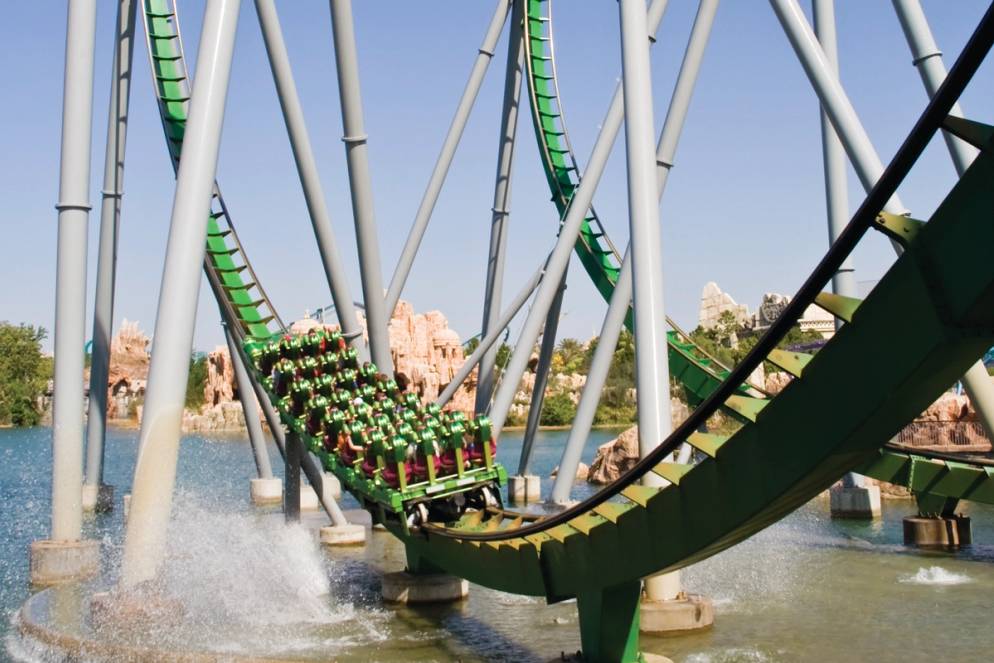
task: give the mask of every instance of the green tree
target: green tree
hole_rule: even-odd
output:
[[[7,322],[0,322],[0,424],[20,426],[34,426],[40,422],[40,413],[37,405],[39,397],[43,394],[47,381],[51,377],[52,365],[50,360],[41,355],[41,341],[48,337],[45,328],[26,325],[14,325]]]
[[[583,343],[573,338],[564,338],[559,343],[553,355],[552,362],[552,371],[556,373],[566,374],[577,373],[584,371],[587,357],[586,349]]]
[[[193,352],[191,356],[188,380],[185,399],[185,407],[191,409],[198,409],[204,405],[205,399],[204,393],[206,384],[207,372],[207,358],[205,354]]]
[[[635,353],[634,336],[627,329],[623,329],[619,337],[594,419],[595,424],[623,424],[634,423],[636,416],[636,403],[629,397],[630,392],[635,386]],[[592,347],[597,343],[591,343]]]
[[[539,423],[544,426],[561,426],[570,424],[574,419],[576,412],[576,407],[568,395],[565,391],[557,391],[546,396],[544,400]]]

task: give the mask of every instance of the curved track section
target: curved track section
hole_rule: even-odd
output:
[[[553,201],[561,218],[565,215],[571,197],[579,183],[580,171],[570,140],[558,87],[552,19],[552,0],[528,0],[523,32],[526,46],[526,69],[534,129]],[[967,483],[967,476],[990,476],[982,466],[967,458],[939,460],[928,454],[892,447],[861,472],[875,478],[907,486],[918,493],[933,485],[939,495],[987,501],[986,491]],[[729,374],[728,369],[698,346],[672,320],[666,318],[673,330],[668,335],[668,353],[672,375],[681,385],[694,404],[711,394]],[[592,208],[583,225],[575,250],[591,279],[605,300],[609,301],[620,271],[621,256]],[[807,357],[781,352],[769,357],[770,362],[795,376]],[[948,462],[954,463],[951,471],[963,480],[932,481],[939,466],[946,467]],[[766,400],[770,395],[751,385],[743,393]],[[913,468],[920,466],[928,471],[916,473]],[[630,312],[626,322],[630,330],[632,320]],[[921,466],[924,458],[930,466]],[[962,467],[972,468],[967,473]],[[958,495],[946,494],[950,490]]]
[[[208,229],[204,269],[221,307],[226,322],[239,339],[265,341],[285,327],[260,284],[239,240],[219,188],[215,182]],[[191,82],[185,59],[174,0],[143,0],[142,8],[149,58],[155,85],[155,91],[166,140],[174,170],[178,170],[189,107]]]
[[[849,471],[880,458],[880,447],[983,354],[994,335],[994,267],[979,248],[994,236],[990,213],[994,205],[994,129],[944,116],[989,48],[994,30],[988,16],[943,90],[932,103],[847,230],[754,351],[657,450],[604,491],[556,516],[534,519],[501,512],[469,515],[451,526],[428,528],[420,535],[407,538],[408,548],[453,572],[483,584],[555,600],[693,563],[733,545],[789,513]],[[927,224],[879,213],[942,122],[944,126],[981,147],[983,153],[960,180]],[[864,302],[818,292],[870,227],[902,241],[907,249]],[[816,356],[780,351],[774,347],[812,301],[831,311],[846,323]],[[773,360],[796,378],[774,398],[750,398],[737,393],[745,378],[763,360]],[[728,438],[694,432],[708,416],[722,406],[735,410],[747,422]],[[697,449],[703,460],[694,465],[680,465],[663,460],[684,441]],[[562,114],[545,105],[538,133],[563,141],[565,130],[543,131]],[[890,320],[906,314],[910,323],[897,339],[887,332]],[[651,472],[670,482],[662,489],[641,486],[640,479]],[[531,12],[528,20],[541,27],[550,21]],[[547,86],[536,99],[553,97]],[[943,472],[958,469],[946,459]],[[539,41],[552,51],[549,38]],[[544,4],[531,0],[530,10]]]
[[[456,522],[410,530],[390,528],[407,546],[409,563],[446,570],[480,584],[515,593],[543,596],[553,601],[623,585],[661,571],[679,568],[721,551],[780,519],[854,468],[880,463],[880,447],[994,344],[994,264],[986,254],[994,239],[994,129],[946,116],[994,42],[994,13],[989,12],[947,79],[880,180],[839,239],[750,355],[724,378],[688,348],[690,369],[706,382],[701,405],[657,449],[599,494],[554,516],[540,518],[494,510],[469,512]],[[980,147],[981,154],[925,225],[879,213],[941,125]],[[181,143],[189,87],[173,4],[167,0],[144,0],[145,17],[164,126],[175,163]],[[246,337],[269,337],[275,316],[265,296],[249,300],[247,292],[258,287],[221,204],[225,227],[212,225],[207,271],[228,292],[228,310],[234,311]],[[848,300],[819,292],[871,227],[904,241],[907,249],[863,302]],[[539,42],[549,49],[543,86],[535,86],[535,106],[541,109],[540,141],[548,135],[546,157],[556,167],[549,178],[564,205],[576,181],[560,179],[560,173],[576,174],[555,91],[551,39],[529,39],[529,63]],[[775,349],[811,302],[817,302],[847,322],[815,357]],[[796,375],[795,379],[775,397],[755,398],[744,393],[747,375],[767,359]],[[605,236],[592,212],[584,238],[585,264],[600,264],[601,287],[611,282],[613,252],[599,243]],[[722,407],[737,412],[744,424],[728,438],[696,432],[709,416]],[[694,465],[680,465],[664,460],[684,442],[695,448],[702,460]],[[529,0],[528,23],[549,24],[542,0]],[[669,482],[664,488],[643,486],[640,479],[652,473]],[[892,319],[905,321],[900,336],[890,332]],[[241,264],[230,268],[219,258],[237,256]],[[247,271],[252,281],[244,282],[239,275]]]

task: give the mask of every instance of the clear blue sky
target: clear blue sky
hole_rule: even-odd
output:
[[[701,288],[711,279],[753,308],[764,291],[793,292],[827,247],[817,102],[767,2],[725,0],[719,15],[661,212],[667,311],[681,324],[694,327]],[[492,0],[408,3],[361,0],[354,3],[373,181],[386,284],[392,271],[494,5]],[[0,243],[0,319],[53,326],[59,142],[65,27],[65,3],[50,1],[9,3],[0,32],[6,98],[0,109],[4,241]],[[243,1],[218,176],[241,237],[271,297],[287,320],[330,302],[287,141],[252,2]],[[503,39],[469,124],[404,296],[420,311],[440,308],[464,337],[478,331],[503,76]],[[174,182],[154,104],[143,40],[136,51],[114,326],[125,316],[152,332]],[[842,78],[882,159],[887,163],[925,104],[925,95],[889,1],[838,2]],[[336,231],[349,264],[354,293],[359,293],[327,1],[279,2],[280,13]],[[557,1],[555,26],[562,92],[572,138],[582,164],[586,161],[620,69],[616,2]],[[507,298],[515,291],[551,247],[556,220],[534,146],[529,115],[524,117],[514,175]],[[660,128],[696,6],[687,0],[672,0],[653,53],[656,126]],[[101,0],[99,8],[91,200],[98,210],[115,2]],[[934,142],[900,193],[917,217],[926,218],[952,184],[955,174],[941,142]],[[986,7],[980,0],[929,1],[924,7],[950,66]],[[627,231],[623,141],[619,140],[594,202],[617,245],[624,246]],[[605,306],[574,263],[560,332],[585,339],[598,330]],[[967,116],[990,123],[994,117],[994,64],[986,62],[962,101]],[[893,257],[884,238],[872,237],[854,256],[859,280],[878,279]],[[217,311],[202,287],[195,347],[208,350],[221,341]],[[204,3],[184,0],[179,4],[188,57],[194,61]],[[98,218],[96,210],[90,217],[89,291],[92,303]],[[855,209],[864,194],[851,176],[850,205]]]

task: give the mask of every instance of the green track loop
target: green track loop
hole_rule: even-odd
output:
[[[215,183],[206,242],[205,268],[210,282],[220,300],[224,317],[238,338],[251,341],[266,341],[281,330],[283,325],[258,280],[239,241],[218,187]],[[186,65],[174,0],[143,0],[142,5],[149,57],[160,114],[172,164],[178,170],[189,107],[190,90],[192,85]]]

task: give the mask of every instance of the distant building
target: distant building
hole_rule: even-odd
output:
[[[706,330],[714,327],[723,313],[728,312],[733,315],[737,323],[748,329],[760,332],[768,328],[782,313],[790,301],[790,297],[776,293],[765,293],[756,312],[750,315],[748,306],[737,303],[729,294],[722,291],[716,283],[708,282],[702,292],[698,324]],[[835,320],[831,314],[817,306],[812,304],[807,307],[799,322],[800,330],[805,331],[814,331],[827,339],[835,334]]]

